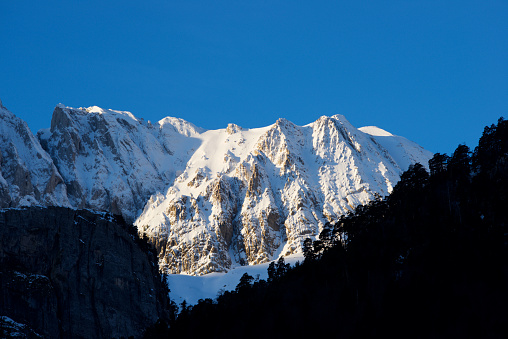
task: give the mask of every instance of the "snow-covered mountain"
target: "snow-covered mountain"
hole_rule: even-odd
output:
[[[265,128],[245,129],[233,124],[218,130],[205,130],[181,119],[167,117],[156,123],[146,122],[127,112],[108,110],[95,107],[77,109],[58,105],[54,111],[50,129],[42,130],[34,137],[24,122],[2,107],[0,111],[2,133],[1,144],[2,150],[0,186],[0,201],[5,207],[25,204],[60,205],[108,211],[122,215],[129,221],[134,221],[139,231],[147,236],[158,248],[161,268],[168,273],[202,274],[225,271],[239,265],[264,263],[283,255],[298,253],[305,238],[316,236],[327,221],[332,220],[358,205],[369,201],[377,195],[386,196],[409,165],[417,161],[425,165],[432,154],[411,141],[372,126],[356,129],[341,115],[320,118],[307,126],[297,126],[283,118]]]
[[[0,100],[0,207],[40,205],[70,206],[67,196],[66,186],[52,159],[44,150],[25,122],[17,117],[5,108]]]
[[[96,107],[75,109],[59,105],[54,110],[50,129],[42,130],[37,134],[42,146],[52,158],[68,187],[68,197],[73,206],[109,211],[116,214],[122,214],[126,220],[133,222],[152,194],[164,191],[175,178],[175,171],[184,167],[189,156],[187,152],[192,143],[189,136],[200,130],[191,124],[179,119],[167,118],[155,125],[137,118],[128,112],[106,110]]]
[[[202,274],[227,270],[238,263],[252,265],[266,262],[281,256],[301,252],[303,239],[317,235],[325,223],[372,199],[377,195],[387,195],[398,180],[400,175],[411,163],[418,162],[426,164],[431,154],[414,143],[375,127],[356,129],[341,114],[331,117],[323,117],[306,126],[298,126],[281,118],[274,124],[265,128],[247,129],[231,124],[226,129],[205,131],[193,136],[199,143],[199,147],[194,150],[183,171],[164,194],[155,194],[148,202],[136,222],[139,230],[153,240],[160,252],[161,268],[170,273]]]

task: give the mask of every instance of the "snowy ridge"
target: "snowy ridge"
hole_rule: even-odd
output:
[[[140,233],[145,234],[159,251],[160,268],[166,272],[199,275],[215,272],[225,272],[239,266],[266,263],[279,257],[301,253],[303,239],[308,237],[315,238],[326,223],[379,195],[387,195],[411,163],[418,162],[426,165],[432,154],[411,141],[372,126],[356,129],[342,115],[324,116],[306,126],[298,126],[285,119],[279,119],[272,125],[263,128],[245,129],[232,123],[220,130],[205,130],[181,119],[168,117],[154,123],[137,118],[130,112],[103,109],[95,106],[87,108],[71,108],[60,104],[55,107],[50,128],[39,131],[36,138],[23,121],[1,106],[0,208],[38,204],[43,206],[58,205],[120,214],[128,221],[134,222]]]
[[[413,162],[426,164],[431,154],[407,139],[380,132],[369,134],[355,128],[341,115],[331,117],[322,117],[315,122],[305,126],[297,126],[284,119],[279,119],[274,125],[256,129],[243,129],[231,123],[226,129],[203,132],[193,137],[201,141],[183,171],[164,195],[160,193],[152,197],[136,221],[139,231],[153,240],[160,252],[160,265],[167,273],[206,274],[212,272],[223,272],[243,264],[253,265],[268,262],[279,257],[301,252],[303,240],[307,237],[315,238],[326,222],[334,219],[361,204],[368,202],[378,194],[382,196],[389,194],[402,173]]]

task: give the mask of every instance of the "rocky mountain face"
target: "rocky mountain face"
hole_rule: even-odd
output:
[[[66,185],[64,181],[49,155],[43,149],[24,121],[18,118],[4,107],[0,100],[0,208],[15,206],[27,206],[35,204],[62,206],[70,206],[67,196]]]
[[[326,223],[379,195],[387,195],[398,180],[401,173],[413,162],[427,163],[431,154],[412,142],[374,127],[367,127],[362,130],[355,129],[341,114],[331,117],[322,117],[308,126],[297,126],[287,120],[279,119],[274,125],[264,128],[247,130],[233,124],[222,130],[207,131],[197,136],[201,141],[200,147],[194,152],[185,169],[176,179],[165,195],[155,195],[148,201],[143,212],[136,221],[139,230],[149,236],[160,251],[160,265],[166,271],[172,273],[204,274],[216,271],[224,271],[237,264],[258,264],[301,251],[303,240],[308,237],[314,238]]]
[[[125,219],[136,224],[140,233],[146,234],[159,251],[160,267],[168,273],[202,274],[227,270],[235,265],[260,263],[300,251],[305,237],[315,238],[326,222],[380,195],[387,195],[411,163],[419,162],[425,165],[432,154],[405,138],[393,135],[376,127],[355,128],[343,116],[323,117],[306,126],[297,126],[283,118],[265,128],[245,129],[233,124],[218,130],[203,130],[183,120],[169,117],[153,124],[137,118],[128,112],[106,110],[96,107],[74,109],[59,104],[54,111],[50,129],[38,131],[36,139],[22,122],[4,108],[0,112],[11,126],[2,143],[0,201],[6,207],[27,204],[58,205],[105,211],[123,215]],[[20,129],[26,132],[26,142],[4,147]],[[23,186],[22,174],[16,175],[17,171],[30,174],[31,189]],[[41,153],[37,166],[29,163],[38,157],[24,155]]]
[[[27,327],[44,338],[85,338],[140,337],[145,329],[160,318],[167,318],[167,290],[163,288],[158,271],[156,255],[143,251],[135,240],[134,234],[124,222],[105,213],[99,214],[90,211],[56,207],[27,207],[0,211],[0,301],[0,314],[5,318],[1,327],[5,330],[7,324],[16,324],[20,327]]]
[[[84,109],[71,109],[59,104],[54,110],[50,130],[40,130],[37,136],[42,146],[50,156],[64,179],[67,186],[69,200],[74,207],[109,211],[115,214],[122,214],[127,221],[133,222],[141,209],[152,194],[164,190],[175,177],[175,170],[187,160],[174,147],[183,138],[173,125],[163,123],[156,126],[138,119],[128,112],[106,110],[96,107]],[[173,120],[178,123],[178,119]]]

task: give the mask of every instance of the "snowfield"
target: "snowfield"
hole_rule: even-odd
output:
[[[251,266],[240,266],[232,269],[227,272],[217,273],[212,273],[201,276],[194,276],[182,274],[171,274],[167,275],[167,280],[171,291],[169,295],[171,300],[175,302],[179,305],[185,300],[188,305],[195,305],[201,299],[205,299],[209,298],[213,300],[224,291],[234,291],[242,275],[246,272],[256,280],[267,280],[268,276],[267,271],[270,262],[257,265]],[[298,260],[301,264],[304,259],[303,254],[296,254],[285,257],[285,262],[293,267]]]

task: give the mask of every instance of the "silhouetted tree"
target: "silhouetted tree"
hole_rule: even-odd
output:
[[[433,157],[429,160],[429,164],[430,174],[432,176],[439,176],[445,173],[446,173],[447,168],[449,159],[449,155],[439,153],[435,153]]]
[[[268,282],[273,282],[276,278],[276,273],[275,262],[272,261],[269,265],[267,270],[268,276]]]
[[[407,171],[402,174],[399,182],[397,183],[396,187],[407,190],[408,189],[418,190],[426,186],[428,181],[429,175],[427,171],[423,165],[419,163],[415,163],[410,165]]]
[[[315,256],[313,247],[313,243],[311,239],[310,238],[306,238],[303,243],[303,249],[302,247],[304,258],[305,258],[305,262],[307,262],[311,261],[315,259]]]
[[[278,279],[279,279],[285,275],[289,270],[290,268],[290,264],[286,264],[285,261],[284,257],[280,257],[277,262],[276,267],[276,275]]]
[[[457,147],[449,161],[448,168],[449,175],[459,181],[468,180],[471,174],[471,153],[469,147],[463,144],[462,144]]]
[[[240,280],[235,290],[238,292],[242,292],[246,290],[251,287],[251,283],[253,282],[254,278],[247,273],[244,273],[240,279]]]

